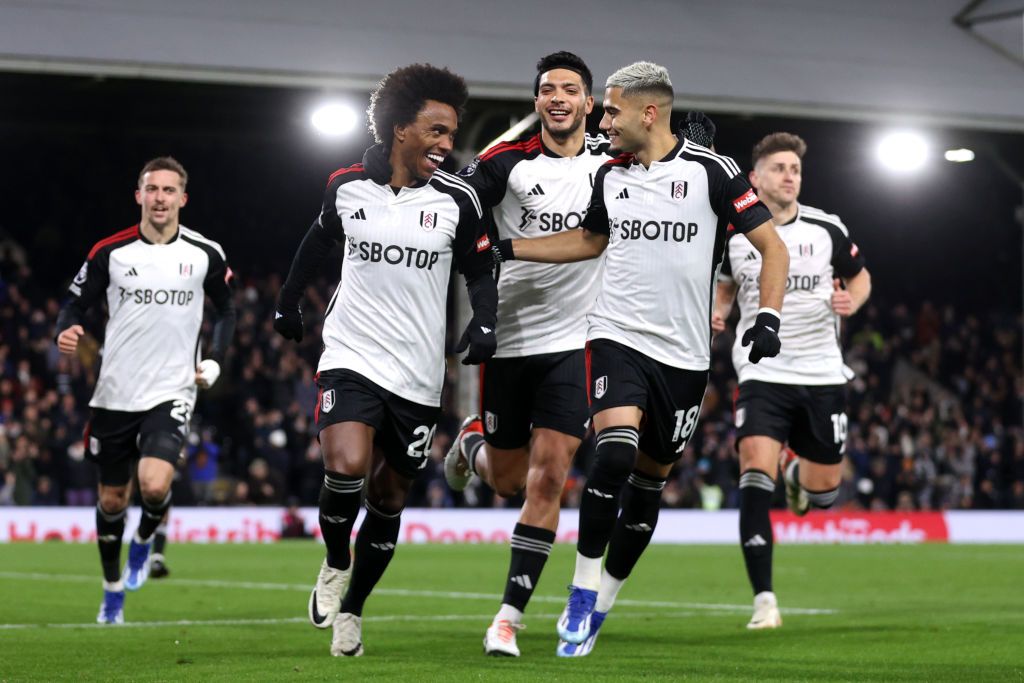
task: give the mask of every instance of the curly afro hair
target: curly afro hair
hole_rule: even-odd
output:
[[[427,64],[414,64],[392,71],[383,78],[372,93],[367,113],[369,130],[377,142],[390,149],[393,141],[395,125],[408,125],[414,121],[427,100],[434,100],[453,106],[460,120],[469,94],[464,79],[445,68],[440,68]]]

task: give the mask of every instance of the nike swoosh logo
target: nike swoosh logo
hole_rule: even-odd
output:
[[[314,590],[314,596],[312,604],[312,614],[313,620],[316,624],[320,624],[324,622],[327,616],[319,614],[317,607],[317,603],[316,594]]]

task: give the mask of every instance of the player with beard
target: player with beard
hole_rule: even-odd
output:
[[[474,473],[500,495],[509,498],[525,488],[525,502],[511,538],[511,558],[501,605],[484,637],[484,651],[490,655],[520,656],[515,636],[554,542],[563,488],[573,457],[587,429],[588,414],[584,383],[585,316],[597,294],[601,263],[597,259],[566,266],[523,262],[503,263],[498,276],[498,352],[480,369],[482,416],[469,416],[445,459],[445,475],[451,488],[462,491]],[[569,52],[555,52],[539,60],[534,83],[535,109],[541,120],[541,133],[516,142],[502,143],[485,152],[459,174],[477,191],[485,208],[490,208],[499,238],[534,238],[580,228],[596,171],[608,159],[606,139],[586,134],[585,121],[593,106],[591,71],[580,57]]]
[[[770,209],[791,257],[784,302],[787,318],[778,331],[784,347],[779,356],[756,365],[749,363],[738,343],[733,350],[733,362],[740,380],[736,408],[737,443],[740,459],[740,543],[754,596],[754,610],[748,629],[771,629],[783,625],[772,582],[773,537],[769,511],[780,454],[787,442],[799,456],[788,456],[783,471],[790,510],[803,516],[812,507],[826,509],[837,499],[846,435],[845,384],[854,375],[844,364],[839,339],[841,319],[854,314],[870,297],[871,280],[862,255],[838,217],[798,202],[802,181],[802,161],[807,146],[801,138],[788,132],[767,135],[753,148],[753,168],[749,177],[760,198]],[[760,257],[745,235],[736,235],[729,240],[719,284],[713,328],[721,330],[736,298],[741,310],[736,337],[741,338],[758,314]]]
[[[652,537],[667,476],[696,428],[710,367],[712,297],[729,226],[745,234],[762,257],[760,310],[755,325],[743,336],[753,362],[779,353],[778,326],[788,264],[786,249],[774,230],[770,214],[732,160],[674,135],[669,124],[674,96],[666,69],[640,61],[616,72],[607,80],[601,129],[607,131],[613,149],[624,153],[599,168],[582,230],[539,239],[499,240],[495,245],[496,258],[502,262],[514,259],[552,263],[577,261],[606,255],[598,298],[588,316],[587,357],[588,393],[596,437],[595,461],[582,493],[576,566],[568,603],[558,623],[559,656],[584,656],[592,650],[599,630],[618,593]]]
[[[511,554],[502,603],[484,637],[484,653],[491,655],[520,656],[516,638],[527,605],[537,586],[557,531],[562,492],[573,459],[589,422],[585,383],[586,314],[596,297],[602,262],[596,259],[567,265],[520,262],[503,263],[498,277],[499,307],[498,352],[481,369],[482,415],[469,415],[445,460],[445,475],[452,489],[463,490],[474,473],[504,498],[526,490],[525,502],[511,538]],[[597,170],[610,159],[608,138],[586,134],[586,119],[593,109],[592,74],[583,60],[569,51],[551,53],[538,61],[534,83],[535,109],[541,120],[541,133],[490,148],[459,174],[476,189],[484,206],[491,208],[498,237],[534,239],[581,228]],[[708,136],[712,124],[702,115],[692,113],[688,120],[690,134]]]
[[[171,504],[171,485],[199,388],[209,388],[219,377],[221,363],[234,330],[235,317],[230,288],[231,273],[221,246],[179,223],[180,210],[187,203],[187,173],[180,163],[169,156],[150,160],[140,172],[135,197],[142,210],[139,224],[97,242],[69,288],[71,298],[57,316],[57,344],[61,353],[74,354],[84,330],[82,321],[88,309],[105,297],[108,313],[100,372],[90,404],[91,416],[85,433],[86,456],[96,463],[99,473],[99,499],[96,512],[97,537],[103,574],[104,598],[96,621],[103,623],[123,623],[124,590],[139,590],[151,571],[148,560],[154,535]],[[119,564],[135,459],[143,512],[122,574]],[[217,313],[209,357],[200,361],[199,339],[206,295],[211,298]]]
[[[319,521],[327,551],[307,607],[313,626],[333,629],[331,652],[335,657],[363,655],[361,626],[364,603],[394,556],[403,510],[413,480],[426,464],[438,416],[445,369],[445,329],[448,286],[453,264],[465,276],[474,315],[455,351],[470,349],[463,363],[482,363],[494,353],[497,295],[483,213],[476,192],[461,179],[438,169],[451,151],[460,116],[468,96],[464,80],[446,69],[416,63],[389,73],[372,94],[368,114],[377,145],[364,154],[364,163],[342,168],[330,176],[320,212],[300,246],[279,296],[273,327],[286,338],[300,340],[304,334],[299,304],[306,286],[336,242],[344,245],[342,278],[327,308],[317,380],[320,389],[314,415],[326,471],[319,502]],[[354,561],[348,544],[361,504],[364,486],[366,515],[356,536]]]

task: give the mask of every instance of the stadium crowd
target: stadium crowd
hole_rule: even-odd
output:
[[[864,310],[844,325],[846,362],[857,374],[849,386],[849,436],[840,507],[879,510],[1024,508],[1024,434],[1022,430],[1021,321],[1019,314],[967,312],[927,302],[914,306],[888,301],[877,293]],[[247,276],[243,273],[235,285],[238,327],[220,383],[200,396],[187,451],[175,482],[174,505],[283,505],[288,501],[315,506],[323,475],[318,445],[311,422],[316,395],[314,376],[319,351],[320,329],[309,330],[301,344],[285,341],[272,330],[273,303],[281,284],[279,276]],[[74,358],[61,357],[54,344],[54,323],[61,301],[39,287],[24,252],[8,241],[0,251],[0,505],[94,505],[95,469],[84,457],[82,436],[99,358],[99,341],[90,337]],[[701,424],[669,480],[662,499],[665,506],[712,509],[737,507],[739,471],[731,409],[736,379],[729,359],[733,337],[730,331],[715,338],[711,385],[702,408]],[[522,501],[499,499],[487,487],[474,485],[455,495],[445,485],[441,463],[459,423],[449,383],[429,462],[410,499],[412,506],[518,506]],[[315,325],[321,319],[330,295],[330,284],[324,277],[307,292],[306,319]],[[565,488],[564,505],[576,507],[588,460],[586,443]],[[88,330],[102,330],[99,319]]]

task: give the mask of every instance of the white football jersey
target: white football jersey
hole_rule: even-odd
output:
[[[216,243],[182,225],[174,239],[167,244],[152,244],[144,238],[136,225],[98,242],[69,287],[71,295],[80,299],[80,306],[85,310],[105,294],[109,317],[106,325],[99,376],[90,407],[141,413],[167,401],[182,400],[192,409],[196,396],[195,373],[200,357],[200,334],[206,293],[216,302],[224,302],[231,296],[228,282],[231,276],[223,249]]]
[[[581,227],[592,190],[596,170],[611,157],[606,154],[607,138],[587,135],[582,149],[573,157],[558,156],[543,145],[541,134],[524,140],[496,145],[458,174],[475,188],[485,207],[491,207],[498,237],[503,239],[541,237]],[[500,265],[498,280],[499,297],[496,358],[506,358],[583,349],[586,339],[586,314],[596,298],[603,258],[575,263],[551,264],[511,261]]]
[[[760,254],[744,235],[735,235],[729,241],[720,279],[736,283],[740,315],[733,352],[733,363],[741,382],[750,380],[799,385],[826,385],[843,384],[853,375],[844,364],[839,343],[840,317],[833,312],[830,305],[834,277],[851,278],[864,268],[864,260],[855,244],[850,241],[848,231],[838,217],[809,206],[799,205],[797,215],[788,223],[777,226],[778,233],[789,249],[790,265],[779,333],[782,349],[777,357],[761,359],[756,365],[749,362],[749,347],[741,347],[742,336],[754,323],[759,307]]]
[[[748,231],[772,219],[768,209],[760,202],[735,162],[690,141],[680,141],[667,156],[646,168],[628,154],[606,163],[598,172],[584,228],[610,235],[599,298],[589,314],[588,339],[612,339],[669,366],[706,372],[710,366],[710,318],[717,277],[730,224],[740,232]]]
[[[323,330],[324,349],[317,370],[350,369],[393,393],[421,405],[439,406],[445,371],[444,357],[447,295],[453,260],[463,274],[474,274],[492,268],[491,246],[483,227],[481,205],[475,192],[462,179],[439,170],[426,184],[402,188],[396,194],[390,186],[371,181],[360,163],[331,175],[318,224],[344,246],[341,280],[329,304]]]

